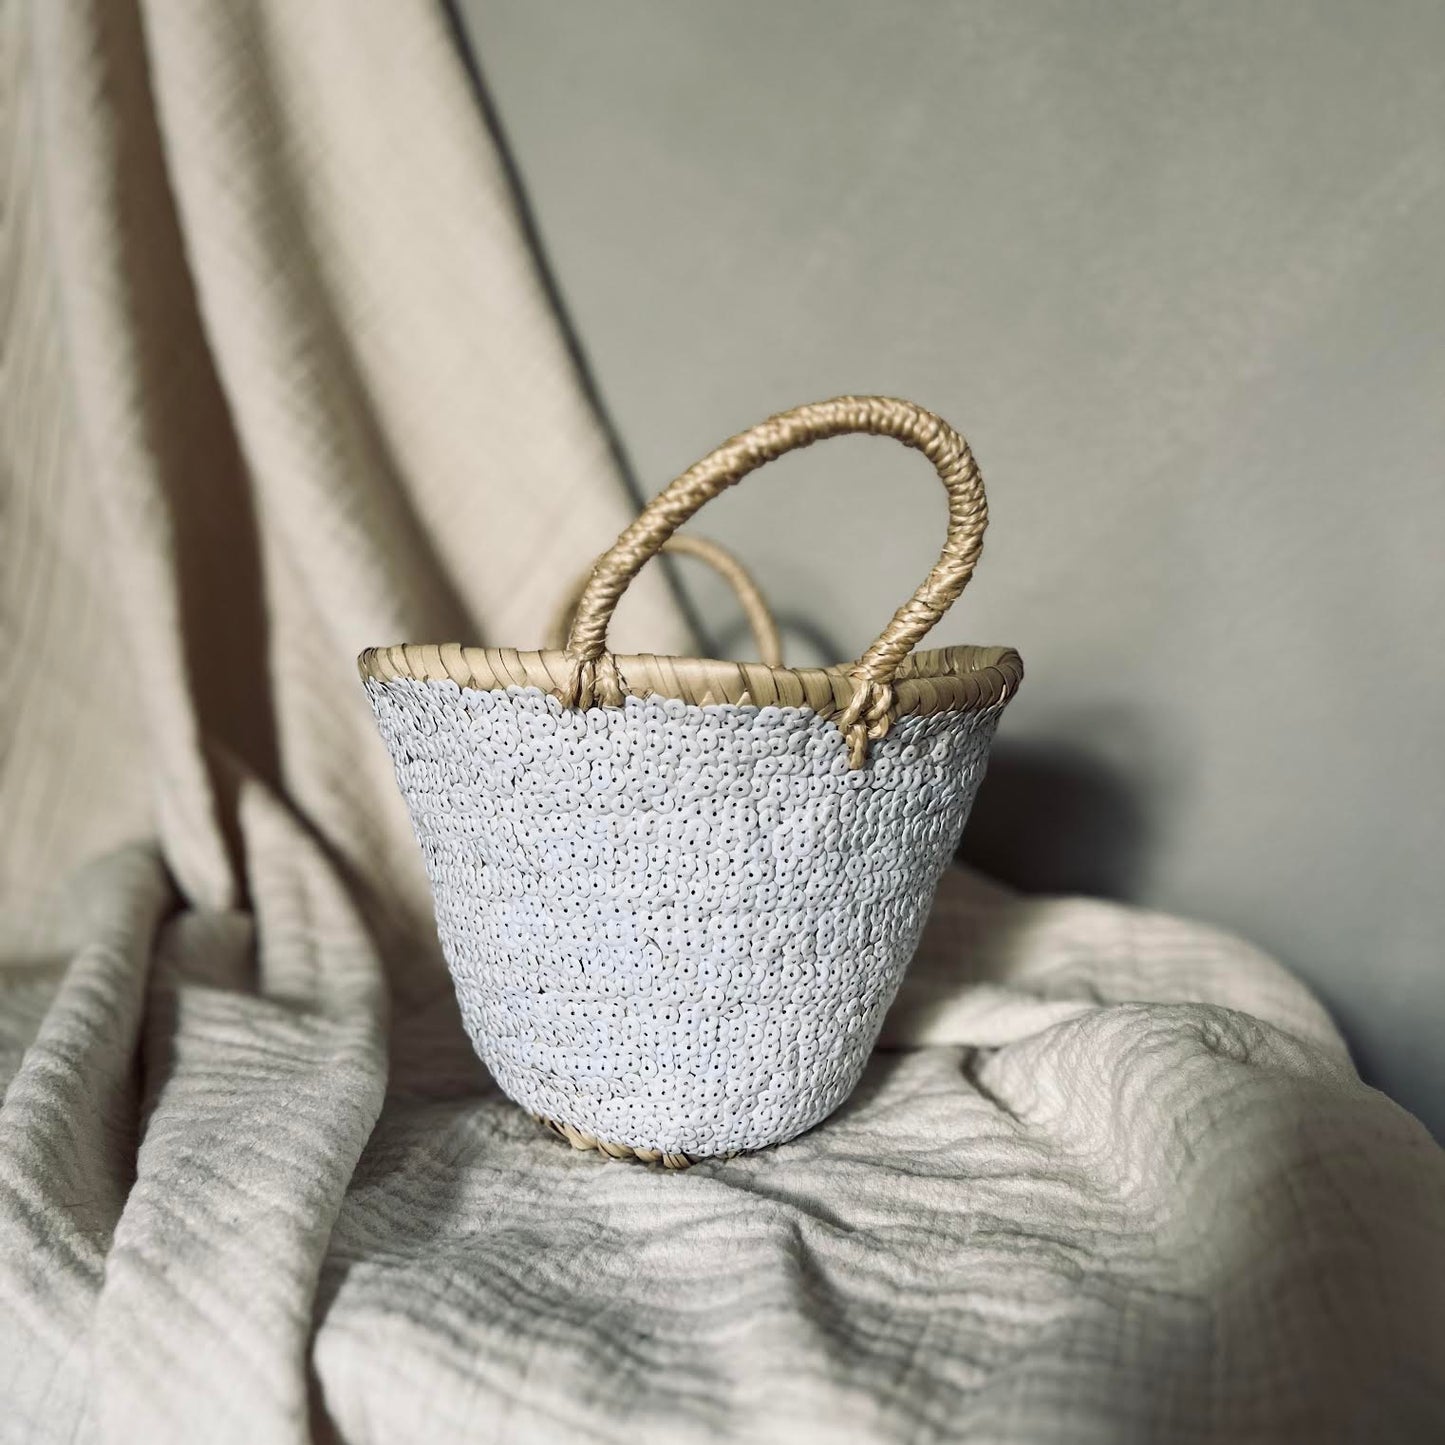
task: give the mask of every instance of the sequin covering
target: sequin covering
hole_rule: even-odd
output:
[[[365,683],[426,859],[440,935],[470,1037],[501,1087],[524,1108],[629,1147],[713,1156],[785,1141],[819,1122],[854,1088],[917,942],[941,871],[955,848],[987,759],[996,710],[899,718],[860,771],[850,771],[838,727],[809,710],[628,698],[622,708],[569,711],[540,690],[474,691],[446,681],[371,680]]]

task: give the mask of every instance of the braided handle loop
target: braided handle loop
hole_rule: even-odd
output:
[[[728,440],[671,482],[642,512],[597,563],[578,604],[566,650],[572,665],[559,699],[567,706],[621,705],[622,685],[615,663],[606,650],[606,631],[618,599],[646,562],[705,503],[759,467],[788,452],[834,436],[856,433],[888,436],[923,453],[932,462],[948,495],[948,526],[944,548],[929,575],[849,672],[857,687],[838,723],[848,741],[850,766],[862,767],[869,739],[885,736],[894,718],[893,680],[901,663],[960,595],[976,567],[987,522],[986,501],[979,469],[965,440],[941,418],[909,401],[875,396],[843,396],[780,413]]]
[[[659,550],[675,555],[688,556],[704,562],[730,585],[742,609],[752,634],[756,652],[762,664],[774,668],[783,666],[782,642],[777,622],[754,578],[734,555],[719,544],[702,537],[679,533],[668,538]],[[575,613],[591,575],[590,569],[578,579],[557,610],[547,636],[547,648],[555,650],[565,649]]]

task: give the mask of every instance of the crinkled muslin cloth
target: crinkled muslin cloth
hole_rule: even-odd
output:
[[[0,428],[3,747],[0,751],[0,1440],[166,1442],[613,1440],[1362,1441],[1445,1439],[1445,1161],[1420,1125],[1357,1078],[1335,1029],[1300,984],[1247,946],[1197,927],[1097,902],[1020,899],[962,871],[947,873],[921,952],[858,1091],[832,1120],[785,1147],[673,1175],[569,1151],[497,1094],[467,1045],[439,958],[418,854],[352,663],[363,644],[450,637],[527,646],[575,570],[614,536],[630,505],[560,336],[443,9],[417,0],[0,0]],[[688,647],[665,587],[655,580],[631,602],[635,646]]]

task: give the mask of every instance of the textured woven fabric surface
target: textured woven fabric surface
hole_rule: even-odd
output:
[[[0,1440],[150,1442],[639,1440],[1370,1441],[1437,1439],[1445,1394],[1445,1165],[1421,1127],[1359,1081],[1322,1009],[1283,970],[1245,946],[1193,926],[1096,903],[1020,900],[948,871],[921,948],[858,1090],[827,1124],[778,1149],[673,1175],[571,1152],[499,1095],[470,1049],[436,943],[425,873],[351,659],[380,638],[538,642],[562,585],[621,525],[626,504],[535,282],[504,182],[440,13],[420,3],[0,0],[0,486],[0,623],[8,640],[0,708]],[[645,575],[634,645],[667,650],[685,639]]]

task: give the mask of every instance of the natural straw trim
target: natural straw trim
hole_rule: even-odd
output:
[[[622,696],[673,698],[695,705],[730,704],[808,708],[824,718],[842,719],[858,687],[850,665],[804,669],[774,668],[758,663],[646,655],[621,655],[613,658]],[[556,696],[568,680],[574,660],[566,652],[473,647],[454,644],[405,644],[365,650],[357,660],[362,677],[386,683],[400,678],[426,682],[446,682],[481,691],[533,687]],[[1024,674],[1020,657],[1012,648],[959,646],[917,652],[900,664],[891,687],[891,717],[1001,708],[1017,690]]]
[[[755,650],[761,663],[771,667],[781,667],[783,663],[781,636],[775,619],[754,579],[737,558],[716,542],[689,534],[678,534],[668,538],[660,550],[673,555],[687,556],[706,563],[731,586],[744,613],[753,636]],[[561,604],[548,631],[547,649],[564,650],[578,606],[593,573],[590,567],[576,582]]]
[[[565,706],[618,706],[624,693],[615,663],[606,650],[606,632],[617,602],[635,576],[667,539],[708,501],[771,460],[824,439],[850,433],[885,435],[923,453],[933,464],[948,498],[948,527],[943,551],[927,578],[850,671],[854,689],[839,721],[848,741],[850,766],[863,766],[869,740],[883,737],[900,711],[893,684],[905,658],[964,590],[977,562],[987,521],[986,499],[977,466],[964,438],[939,417],[909,401],[878,396],[843,396],[782,412],[728,440],[669,484],[599,559],[580,600],[566,649],[573,662],[558,695]]]
[[[667,1170],[678,1171],[686,1169],[705,1158],[725,1160],[736,1157],[735,1153],[716,1155],[699,1155],[642,1148],[601,1140],[570,1125],[539,1114],[533,1114],[535,1121],[579,1151],[596,1151],[611,1159],[635,1161],[646,1164],[655,1164]]]

